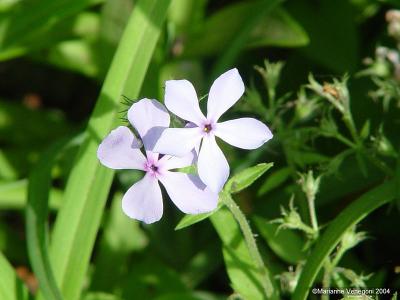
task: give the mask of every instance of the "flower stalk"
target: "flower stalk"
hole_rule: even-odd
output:
[[[268,276],[266,267],[259,251],[255,240],[254,235],[248,222],[245,216],[231,196],[228,192],[223,191],[221,194],[221,198],[223,202],[227,207],[234,217],[238,224],[242,232],[248,249],[251,256],[264,279],[264,286],[265,294],[269,297],[272,295],[273,285]]]

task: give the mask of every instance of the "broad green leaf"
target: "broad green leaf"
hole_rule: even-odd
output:
[[[26,226],[28,250],[30,260],[33,269],[38,279],[40,286],[40,290],[46,300],[59,300],[63,299],[54,278],[54,272],[51,267],[47,249],[48,249],[47,224],[48,216],[48,197],[51,184],[51,170],[57,156],[68,140],[62,140],[52,145],[42,156],[40,160],[32,171],[29,177],[28,192],[28,199],[26,209]]]
[[[202,23],[204,18],[207,2],[209,0],[174,0],[171,5],[171,8],[168,15],[168,22],[173,24],[174,30],[178,36],[183,35],[187,35],[194,31],[198,25]]]
[[[340,241],[345,232],[366,217],[373,211],[383,205],[393,200],[397,195],[395,179],[384,183],[373,189],[367,192],[353,202],[336,217],[329,225],[321,237],[318,239],[314,249],[310,254],[303,269],[295,291],[293,295],[293,300],[305,300],[310,290],[309,287],[313,286],[314,281],[322,267],[326,259],[332,252]]]
[[[170,0],[142,0],[137,2],[125,30],[104,83],[87,128],[87,137],[80,148],[68,181],[62,206],[57,217],[51,241],[51,259],[57,282],[60,286],[63,296],[69,300],[78,299],[82,288],[103,211],[114,173],[99,164],[96,155],[97,146],[101,141],[117,123],[118,113],[121,109],[119,102],[122,94],[130,98],[136,98],[139,92],[162,26]]]
[[[274,172],[270,175],[268,177],[262,185],[258,191],[258,196],[264,195],[265,194],[276,188],[285,182],[290,176],[292,171],[289,167],[284,167]]]
[[[0,299],[3,300],[29,300],[28,294],[28,290],[22,282],[17,276],[14,270],[11,265],[4,256],[2,252],[0,252]]]
[[[282,8],[276,8],[267,15],[262,10],[269,5],[271,1],[242,1],[225,7],[208,18],[201,30],[190,36],[185,46],[183,56],[208,56],[223,53],[231,44],[240,30],[257,17],[260,12],[262,13],[258,21],[249,29],[248,38],[244,47],[263,47],[267,46],[290,47],[305,46],[308,42],[308,37],[306,33],[298,23]]]
[[[24,179],[16,181],[8,182],[4,182],[0,183],[0,209],[23,209],[26,204],[28,184],[28,180]],[[51,188],[49,198],[49,207],[52,209],[57,209],[60,205],[62,197],[62,191],[55,188]]]
[[[262,163],[255,166],[246,169],[241,171],[237,174],[236,174],[230,179],[229,179],[224,188],[225,191],[231,193],[236,193],[241,191],[246,188],[252,184],[268,170],[273,166],[273,163]]]
[[[288,12],[282,8],[277,8],[266,18],[262,19],[252,32],[249,38],[248,47],[263,47],[267,46],[288,47],[298,47],[307,45],[310,42],[306,32]]]
[[[88,12],[82,12],[69,21],[69,28],[68,39],[62,39],[57,43],[53,41],[44,54],[42,51],[37,51],[30,54],[35,60],[49,63],[61,68],[81,73],[89,77],[93,77],[99,79],[100,67],[99,59],[105,60],[106,58],[101,56],[98,52],[100,48],[95,42],[98,40],[100,33],[100,18],[98,13]],[[111,57],[107,57],[107,68],[108,67]],[[115,50],[116,46],[113,49]]]
[[[122,300],[121,298],[115,295],[110,294],[106,293],[98,292],[90,292],[84,296],[83,299],[84,300]]]
[[[16,169],[11,163],[5,154],[3,150],[0,150],[0,180],[9,181],[10,181],[14,180],[18,178],[18,174]]]
[[[231,281],[233,289],[245,299],[278,299],[277,290],[275,286],[273,277],[265,267],[261,269],[253,257],[243,236],[240,228],[231,211],[225,206],[212,215],[210,219],[220,238],[223,244],[223,253],[228,275]],[[225,197],[230,197],[229,195],[221,194]]]
[[[46,62],[54,65],[58,67],[77,72],[81,73],[89,77],[98,78],[100,72],[99,67],[96,62],[93,51],[93,45],[87,41],[80,39],[75,40],[63,41],[49,49],[46,59],[45,57]]]
[[[216,209],[212,211],[207,213],[203,213],[194,215],[185,215],[176,226],[175,229],[175,230],[179,230],[190,226],[206,219],[212,215],[222,207],[223,205],[222,201],[219,200],[219,201],[218,205]]]
[[[25,54],[32,48],[37,49],[50,45],[63,34],[53,32],[50,37],[49,33],[57,26],[68,17],[73,16],[84,9],[92,5],[102,2],[102,0],[34,0],[32,1],[19,1],[10,9],[11,11],[0,12],[0,60],[8,59]]]
[[[234,35],[233,39],[229,41],[228,45],[224,50],[224,51],[215,64],[211,73],[211,78],[215,78],[225,71],[233,65],[235,60],[239,54],[245,47],[248,42],[252,32],[256,27],[259,23],[262,18],[266,16],[275,9],[282,0],[262,0],[264,1],[257,2],[245,20],[237,30],[233,31]],[[213,32],[220,32],[220,30],[214,30],[220,27],[213,27]],[[215,44],[222,48],[219,40]],[[227,32],[222,31],[223,35]],[[223,22],[227,23],[227,19]],[[233,22],[237,22],[236,18]],[[251,3],[247,1],[246,3]]]
[[[278,230],[279,225],[274,224],[267,220],[263,218],[259,217],[255,217],[254,219],[256,227],[257,227],[261,235],[265,240],[269,246],[274,252],[278,256],[285,261],[290,264],[296,264],[300,261],[305,259],[305,254],[303,251],[305,243],[301,237],[291,230],[285,229]]]

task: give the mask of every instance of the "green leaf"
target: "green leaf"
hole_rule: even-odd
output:
[[[22,180],[0,183],[0,209],[23,209],[26,204],[28,185],[28,180],[24,179]],[[49,207],[52,209],[57,209],[60,205],[63,194],[61,190],[54,188],[50,189],[49,202]]]
[[[52,300],[58,300],[62,299],[60,291],[55,281],[52,268],[51,269],[48,253],[47,223],[48,215],[48,197],[51,184],[51,170],[56,157],[60,151],[66,144],[66,139],[52,145],[42,156],[40,160],[30,174],[28,188],[28,199],[26,209],[26,224],[28,251],[33,270],[39,281],[40,287],[45,299]]]
[[[102,0],[37,0],[33,1],[19,1],[9,9],[12,11],[0,12],[0,60],[8,59],[25,54],[31,50],[31,48],[38,49],[50,45],[63,34],[58,33],[58,35],[54,33],[50,36],[50,32],[63,21],[67,18],[76,14],[89,6],[102,2]]]
[[[246,169],[241,171],[237,174],[236,174],[229,180],[225,186],[224,191],[231,193],[237,193],[241,191],[249,186],[260,177],[268,170],[273,166],[273,163],[262,163],[255,166]]]
[[[261,13],[260,17],[254,25],[249,28],[248,38],[243,46],[248,48],[257,47],[275,46],[282,47],[292,47],[303,46],[308,43],[308,37],[306,33],[299,24],[293,19],[289,13],[282,8],[277,8],[272,11],[263,11],[264,8],[268,8],[269,1],[242,1],[225,7],[218,11],[207,19],[201,30],[189,36],[183,54],[185,56],[208,56],[220,54],[227,50],[235,39],[238,32],[249,23],[253,21],[257,16],[254,12]]]
[[[218,76],[228,68],[230,68],[241,51],[246,45],[252,32],[259,23],[261,19],[270,13],[282,0],[264,0],[259,2],[254,2],[256,3],[249,15],[237,30],[233,31],[234,35],[233,39],[229,42],[228,46],[222,54],[218,59],[213,68],[211,78],[215,78]],[[220,27],[214,27],[211,29],[215,32],[221,32],[226,35],[226,32],[214,29]],[[215,44],[222,48],[218,40]],[[224,22],[227,23],[227,19],[224,20]],[[234,22],[237,22],[237,19],[234,19]]]
[[[83,300],[123,300],[119,297],[111,294],[99,292],[91,292],[87,294],[83,297]]]
[[[370,119],[366,120],[362,128],[360,133],[360,137],[364,140],[369,136],[370,132],[370,120],[368,120]]]
[[[0,299],[5,300],[29,300],[28,294],[28,290],[22,282],[17,276],[14,270],[11,265],[4,256],[2,252],[0,252]]]
[[[305,253],[301,250],[303,250],[305,245],[304,241],[301,237],[291,230],[285,229],[278,230],[279,225],[271,223],[271,222],[263,218],[259,217],[254,217],[255,224],[262,236],[273,251],[278,256],[285,261],[290,264],[296,264],[300,261],[305,259]]]
[[[384,183],[364,194],[353,202],[332,221],[323,234],[318,240],[306,263],[302,272],[295,291],[293,295],[293,300],[305,300],[315,279],[327,257],[332,253],[346,231],[366,217],[373,211],[383,205],[393,200],[396,196],[396,182],[393,180]]]
[[[230,278],[233,289],[245,299],[252,299],[256,300],[261,299],[267,299],[266,293],[264,288],[266,280],[265,276],[258,267],[250,254],[237,222],[231,213],[226,207],[222,207],[219,211],[214,214],[211,218],[212,223],[216,230],[223,244],[223,254],[229,278]],[[277,295],[275,291],[274,293],[269,299],[277,299]],[[268,279],[269,283],[274,280]]]
[[[271,191],[279,186],[285,182],[290,176],[292,171],[289,167],[285,167],[278,170],[274,172],[270,175],[268,177],[262,185],[258,191],[257,195],[260,196],[265,194]]]
[[[267,18],[262,19],[259,24],[255,27],[250,36],[248,47],[264,47],[268,46],[287,47],[298,47],[307,45],[309,41],[308,35],[300,25],[287,11],[282,8],[277,8],[269,14]]]
[[[206,219],[212,215],[222,207],[223,205],[222,201],[219,200],[219,201],[218,205],[216,209],[212,211],[207,213],[203,213],[194,215],[185,215],[176,226],[175,229],[175,230],[179,230],[190,226]]]
[[[51,242],[51,258],[53,269],[57,271],[55,275],[64,297],[69,300],[74,300],[79,298],[82,287],[109,190],[113,177],[113,171],[101,166],[96,156],[96,152],[98,145],[101,141],[117,123],[118,113],[121,109],[120,102],[121,95],[125,95],[130,98],[137,98],[161,29],[162,24],[170,1],[160,0],[142,0],[137,2],[128,23],[117,50],[101,91],[93,113],[86,129],[87,137],[80,148],[68,181],[63,202],[63,206],[57,217]]]
[[[116,193],[112,200],[111,208],[107,216],[99,246],[96,250],[96,258],[94,264],[94,271],[92,277],[91,290],[100,291],[112,291],[116,284],[118,284],[125,272],[132,252],[142,250],[148,243],[147,237],[142,230],[138,221],[134,221],[125,215],[121,208],[121,200],[123,196],[121,193]]]

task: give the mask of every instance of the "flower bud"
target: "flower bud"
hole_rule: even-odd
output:
[[[362,241],[366,239],[367,237],[366,232],[357,232],[355,231],[355,227],[352,227],[352,228],[346,231],[343,236],[341,242],[341,246],[342,248],[347,250],[352,248],[354,247]]]
[[[319,189],[320,180],[321,176],[314,178],[312,169],[306,174],[300,174],[300,178],[299,182],[303,191],[306,195],[308,199],[315,199],[315,197]]]

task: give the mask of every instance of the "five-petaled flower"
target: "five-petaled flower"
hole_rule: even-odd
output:
[[[218,195],[205,186],[197,176],[178,172],[170,172],[174,169],[190,166],[194,160],[196,153],[188,151],[185,156],[179,157],[168,155],[161,156],[150,150],[159,136],[159,129],[163,129],[169,126],[170,118],[165,108],[158,102],[154,100],[142,99],[131,107],[128,112],[128,119],[141,137],[146,153],[146,157],[140,150],[141,144],[128,127],[121,126],[112,131],[102,142],[98,148],[97,155],[102,164],[112,169],[136,169],[146,171],[145,177],[130,187],[122,199],[122,206],[124,213],[130,217],[149,224],[157,221],[162,217],[163,211],[162,193],[159,184],[161,182],[174,204],[183,212],[189,214],[197,214],[211,211],[217,207]]]
[[[192,84],[186,80],[170,80],[166,82],[165,91],[165,106],[173,113],[184,120],[189,121],[191,126],[183,128],[169,128],[164,130],[154,146],[154,152],[178,156],[183,156],[200,147],[198,159],[198,173],[201,180],[215,192],[220,192],[229,175],[229,164],[216,142],[215,136],[234,146],[245,149],[256,149],[273,137],[272,133],[266,125],[253,118],[241,118],[218,123],[220,116],[238,101],[246,89],[237,69],[231,69],[217,78],[212,85],[208,95],[207,110],[207,117],[201,112],[196,92]]]

